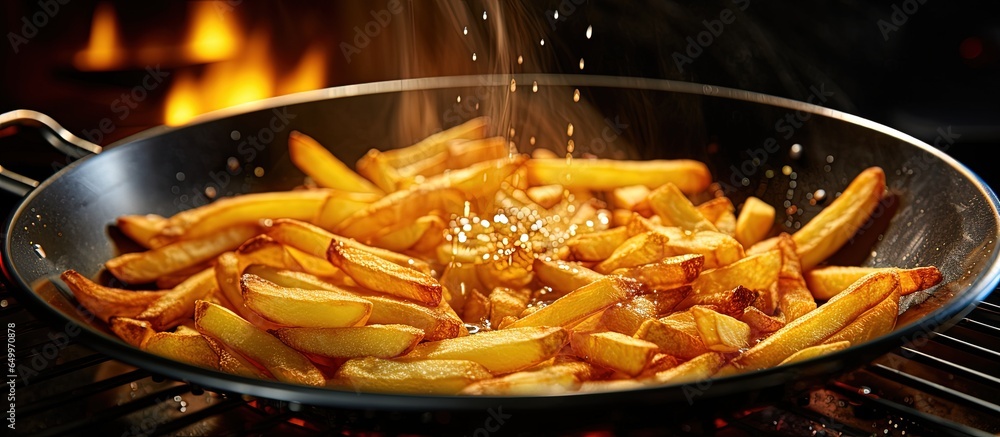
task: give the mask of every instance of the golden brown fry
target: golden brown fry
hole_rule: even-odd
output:
[[[555,184],[553,185],[549,185],[527,188],[526,193],[529,199],[546,209],[551,208],[565,199],[566,191],[564,187],[560,185]]]
[[[305,385],[322,386],[326,381],[323,375],[310,360],[297,351],[287,346],[275,337],[240,317],[236,314],[222,307],[203,301],[197,301],[195,311],[196,328],[203,334],[216,339],[263,366],[280,381]]]
[[[126,215],[118,217],[116,221],[117,226],[124,234],[137,243],[148,249],[158,247],[154,242],[154,237],[160,233],[168,224],[168,220],[161,216],[152,214],[146,215]]]
[[[489,321],[488,317],[490,313],[490,307],[491,303],[488,297],[478,290],[474,289],[469,292],[462,308],[462,319],[465,323],[476,324],[484,324]]]
[[[621,227],[611,229],[582,234],[578,234],[570,238],[565,244],[568,248],[573,258],[578,261],[603,261],[608,257],[631,236],[626,228]]]
[[[710,306],[722,313],[734,317],[739,317],[759,298],[760,293],[754,291],[742,286],[738,286],[733,289],[719,293],[705,294],[689,294],[687,298],[677,305],[675,309],[679,310],[692,308],[696,306]]]
[[[726,359],[723,354],[716,352],[708,352],[695,357],[673,368],[659,372],[655,375],[654,380],[660,384],[678,384],[708,379],[726,364]]]
[[[783,365],[803,361],[810,359],[815,358],[834,352],[846,349],[851,346],[851,342],[847,341],[838,341],[836,342],[822,344],[805,348],[793,354],[779,364],[779,365]]]
[[[368,357],[348,360],[339,368],[331,382],[334,387],[342,386],[361,392],[410,393],[415,394],[456,394],[473,382],[490,378],[493,376],[486,368],[476,362],[465,360],[431,360],[404,362]]]
[[[669,238],[661,232],[651,231],[631,237],[614,250],[609,257],[593,268],[599,273],[606,274],[618,269],[628,268],[657,262],[671,255],[667,245]]]
[[[751,306],[744,309],[744,313],[738,318],[749,326],[754,332],[764,334],[776,331],[784,326],[785,322],[776,318],[766,314],[756,307]]]
[[[635,295],[645,291],[640,283],[632,279],[614,275],[609,275],[571,292],[548,305],[526,316],[511,324],[508,328],[534,326],[554,326],[569,327],[593,314]]]
[[[657,229],[669,238],[667,245],[670,250],[670,255],[695,254],[700,254],[705,256],[704,268],[714,268],[724,266],[739,260],[745,256],[743,247],[733,237],[723,233],[710,231],[688,232],[676,227],[658,227]]]
[[[706,346],[711,350],[719,352],[736,352],[749,347],[751,329],[747,324],[727,315],[699,306],[690,308],[699,334]]]
[[[378,248],[365,245],[351,239],[340,237],[318,227],[298,220],[291,220],[279,219],[273,221],[273,225],[267,230],[267,235],[284,245],[290,246],[315,257],[326,260],[329,247],[334,240],[345,245],[363,250],[401,266],[412,268],[425,273],[430,271],[430,267],[425,262],[409,256]]]
[[[223,252],[235,249],[247,240],[259,233],[259,227],[254,224],[246,224],[231,227],[209,235],[175,242],[148,251],[123,254],[105,262],[105,266],[115,277],[129,284],[136,284],[152,282],[163,276],[178,272],[214,258]]]
[[[893,293],[843,328],[824,340],[824,344],[842,341],[848,341],[852,344],[860,344],[888,333],[894,329],[897,322],[899,307],[899,293]]]
[[[202,367],[213,369],[219,369],[219,357],[207,342],[205,337],[201,335],[190,335],[165,332],[158,332],[151,336],[147,341],[142,349],[148,352],[174,360]]]
[[[683,359],[689,359],[710,351],[700,336],[691,311],[683,311],[661,319],[647,319],[635,333],[633,337],[654,343],[659,347],[661,352]]]
[[[760,254],[749,256],[726,266],[702,271],[698,277],[691,282],[693,293],[680,307],[686,307],[707,302],[713,298],[709,296],[721,296],[740,286],[755,290],[765,290],[777,281],[781,266],[781,252],[775,250]]]
[[[372,306],[371,302],[347,293],[341,293],[330,290],[318,290],[282,287],[252,274],[247,273],[242,275],[240,284],[245,305],[263,317],[280,325],[310,328],[339,328],[363,325],[369,318]]]
[[[179,213],[169,218],[167,225],[153,240],[157,246],[182,239],[189,239],[207,235],[241,224],[257,224],[260,220],[281,218],[294,219],[311,222],[316,219],[321,208],[330,194],[329,190],[320,189],[316,190],[305,190],[247,194],[219,199],[206,205]]]
[[[650,195],[650,188],[644,185],[634,185],[630,186],[626,186],[614,189],[611,194],[611,204],[616,208],[632,211],[634,207],[644,201]]]
[[[691,292],[690,285],[671,289],[657,290],[650,293],[636,296],[621,304],[611,306],[601,313],[600,323],[608,330],[628,335],[634,335],[645,321],[658,317],[669,312]]]
[[[458,263],[449,263],[444,269],[439,280],[443,287],[443,296],[452,308],[461,309],[463,308],[468,295],[473,290],[486,290],[485,286],[479,281],[478,275],[474,264]]]
[[[575,332],[570,339],[573,350],[576,355],[593,364],[613,369],[633,377],[641,373],[658,350],[658,346],[653,343],[635,338],[616,332],[609,332],[589,333]]]
[[[339,328],[319,328],[297,327],[282,328],[274,331],[274,335],[287,345],[304,353],[333,358],[358,358],[368,356],[380,358],[392,358],[408,354],[423,338],[423,331],[408,325],[393,324],[395,325],[374,325]]]
[[[701,213],[677,186],[672,183],[666,183],[650,193],[647,199],[654,212],[662,219],[665,226],[674,226],[691,231],[711,231],[718,232],[716,226]]]
[[[779,274],[777,287],[778,297],[777,306],[781,317],[787,323],[815,309],[817,305],[802,275],[801,265],[795,247],[795,242],[786,232],[778,236],[778,247],[782,254],[782,265]]]
[[[880,167],[871,167],[859,173],[841,194],[793,235],[803,270],[810,270],[842,247],[869,220],[872,213],[878,205],[885,190],[885,174]]]
[[[220,370],[224,372],[240,376],[265,380],[273,380],[274,378],[270,373],[254,364],[227,346],[211,337],[202,335],[195,330],[195,334],[202,337],[216,354],[219,359],[218,365]]]
[[[735,237],[744,247],[750,247],[762,240],[768,235],[774,225],[775,215],[775,208],[759,199],[750,195],[743,204],[736,222]]]
[[[312,137],[295,130],[289,132],[288,143],[289,155],[292,162],[319,186],[350,192],[356,192],[380,194],[385,194],[369,181],[356,173]]]
[[[626,186],[643,185],[652,189],[668,183],[674,183],[686,194],[695,194],[704,191],[711,183],[711,175],[706,165],[702,162],[690,160],[667,160],[629,161],[598,159],[577,159],[570,163],[565,160],[543,159],[535,159],[527,163],[529,185],[561,184],[567,188],[583,188],[602,191],[607,191]]]
[[[407,222],[400,225],[372,238],[371,243],[372,246],[398,252],[406,251],[418,243],[425,235],[429,234],[438,236],[437,241],[430,243],[430,247],[436,247],[443,239],[443,235],[446,225],[440,217],[432,215],[427,216],[423,216],[411,222]]]
[[[133,346],[141,348],[152,335],[157,334],[149,322],[130,318],[113,316],[109,320],[109,327],[120,339]]]
[[[73,293],[77,301],[91,313],[106,322],[113,316],[133,318],[142,312],[151,304],[169,292],[165,290],[157,291],[135,291],[108,287],[97,284],[74,270],[66,270],[60,277]]]
[[[344,220],[358,211],[368,207],[374,202],[382,198],[382,194],[331,191],[329,196],[321,208],[316,220],[315,225],[326,230],[332,230]]]
[[[448,142],[448,168],[451,169],[463,168],[480,162],[504,158],[508,156],[513,152],[511,144],[508,140],[501,136],[488,138],[465,140],[455,140]]]
[[[505,374],[525,369],[555,356],[569,341],[569,332],[559,327],[523,327],[489,331],[484,331],[474,335],[422,343],[418,345],[408,354],[399,359],[408,361],[427,360],[466,360],[478,363],[494,374]]]
[[[505,288],[497,288],[489,295],[490,305],[490,315],[489,319],[491,327],[498,327],[505,317],[517,317],[526,309],[527,299],[512,290]]]
[[[533,395],[556,394],[569,392],[578,388],[581,382],[600,372],[594,366],[582,361],[565,361],[542,367],[537,367],[499,377],[481,380],[471,384],[462,390],[462,394],[495,395]]]
[[[859,279],[871,273],[879,271],[893,270],[899,275],[901,295],[907,295],[917,291],[924,290],[936,285],[942,280],[941,272],[935,267],[919,267],[907,269],[891,268],[840,266],[829,266],[808,271],[804,275],[809,288],[816,300],[827,300],[844,290]]]
[[[775,366],[799,350],[819,343],[892,294],[899,286],[898,274],[894,272],[877,272],[866,276],[819,308],[793,321],[761,341],[739,356],[733,359],[721,372],[725,374],[762,369]]]
[[[700,276],[704,263],[704,256],[697,253],[667,257],[657,262],[624,269],[616,270],[612,273],[635,279],[651,288],[658,289],[667,289],[690,283]]]
[[[189,278],[174,288],[170,290],[140,313],[135,316],[136,319],[150,322],[154,330],[161,331],[169,329],[194,315],[194,305],[195,301],[207,298],[219,290],[214,269],[209,268]]]
[[[436,306],[441,302],[442,292],[441,284],[431,276],[412,269],[397,265],[363,250],[354,248],[339,242],[332,242],[328,250],[327,256],[331,263],[341,269],[361,286],[372,290],[413,300],[419,302]]]
[[[564,295],[574,290],[597,280],[604,276],[578,264],[559,260],[545,260],[541,258],[536,258],[533,262],[533,271],[538,279],[544,284],[552,289],[555,297]]]

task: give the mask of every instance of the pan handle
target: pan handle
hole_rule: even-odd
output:
[[[26,126],[38,128],[46,140],[58,150],[67,155],[74,158],[80,158],[93,154],[99,154],[103,147],[78,137],[63,127],[52,118],[38,111],[20,109],[0,114],[0,130],[10,126]],[[40,184],[39,182],[0,166],[0,189],[22,196],[28,193]]]

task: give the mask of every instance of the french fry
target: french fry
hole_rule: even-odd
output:
[[[387,193],[395,192],[399,187],[399,183],[403,178],[393,166],[383,152],[376,149],[371,149],[356,163],[355,167],[357,172],[369,180],[380,189]]]
[[[496,288],[489,294],[490,308],[490,314],[489,319],[491,327],[498,327],[505,317],[517,317],[526,309],[527,299],[523,298],[508,288]]]
[[[522,327],[480,332],[475,335],[422,343],[418,345],[408,354],[399,359],[408,361],[427,360],[466,360],[478,363],[494,374],[505,374],[525,369],[555,356],[569,341],[569,332],[559,327]]]
[[[684,194],[695,194],[704,191],[711,183],[711,175],[705,163],[691,160],[668,160],[628,161],[597,159],[577,159],[570,163],[565,160],[543,159],[535,159],[527,163],[529,185],[533,186],[555,184],[561,184],[567,188],[583,188],[601,191],[607,191],[626,186],[641,185],[654,189],[669,182],[676,184]]]
[[[778,247],[782,254],[782,266],[779,273],[777,286],[778,296],[777,306],[781,316],[786,323],[791,321],[815,309],[817,305],[803,277],[801,266],[795,247],[795,242],[786,232],[778,236]]]
[[[444,269],[439,280],[443,288],[443,295],[452,308],[462,309],[469,294],[474,290],[485,290],[486,288],[479,280],[475,265],[474,264],[454,263],[450,263]]]
[[[568,327],[601,310],[642,292],[647,291],[634,279],[611,275],[602,278],[578,289],[560,298],[548,305],[534,312],[523,317],[510,325],[507,329],[518,327],[539,326],[557,326]]]
[[[248,322],[229,310],[205,301],[197,301],[195,308],[196,327],[202,334],[212,337],[263,366],[279,381],[306,385],[321,386],[326,383],[325,377],[313,363],[299,352],[287,346],[274,336]]]
[[[699,306],[690,308],[699,334],[708,349],[719,352],[736,352],[749,346],[751,330],[747,324],[727,315]]]
[[[758,343],[731,361],[720,371],[724,374],[761,369],[776,366],[797,351],[817,344],[845,326],[899,288],[898,274],[894,272],[877,272],[868,275],[858,281],[849,288],[815,310],[794,320]]]
[[[313,138],[298,131],[294,130],[289,133],[288,142],[289,155],[292,162],[321,187],[330,188],[350,192],[384,194],[384,192],[369,181],[356,173]]]
[[[635,279],[651,288],[658,289],[671,288],[690,283],[698,278],[703,268],[705,256],[697,254],[688,254],[664,258],[658,262],[651,263],[629,268],[616,270],[612,273]]]
[[[483,324],[489,321],[488,317],[491,310],[491,303],[488,297],[483,293],[475,289],[469,292],[462,308],[462,320],[467,323],[474,324]]]
[[[829,266],[810,270],[804,274],[805,280],[815,299],[823,301],[828,300],[847,288],[859,279],[871,273],[880,271],[893,270],[899,275],[901,295],[907,295],[917,291],[925,290],[938,284],[942,279],[941,273],[935,266],[919,267],[907,269],[893,268],[864,267],[844,266]]]
[[[544,284],[551,288],[557,297],[564,295],[572,291],[597,280],[604,276],[578,264],[559,260],[546,260],[542,258],[535,258],[532,265],[533,271],[538,279]]]
[[[759,199],[750,195],[746,200],[742,206],[736,221],[735,234],[735,238],[745,247],[750,247],[762,240],[768,235],[774,225],[775,215],[775,208]]]
[[[425,235],[429,234],[438,236],[437,241],[429,243],[432,248],[441,242],[446,225],[440,217],[432,215],[420,217],[414,221],[392,229],[387,232],[374,237],[371,242],[371,245],[377,247],[398,252],[405,251],[415,246]]]
[[[679,384],[708,379],[714,375],[726,363],[726,359],[723,354],[716,352],[708,352],[691,359],[670,369],[659,372],[654,377],[655,382],[659,384]]]
[[[606,259],[631,236],[626,228],[621,227],[606,230],[576,235],[567,240],[566,245],[575,260],[580,261],[602,261]]]
[[[151,336],[144,345],[143,350],[166,358],[202,367],[213,369],[219,369],[219,357],[202,335],[189,335],[166,332],[158,332]]]
[[[669,312],[691,292],[691,287],[684,286],[676,288],[661,290],[656,290],[650,293],[636,296],[621,304],[611,306],[601,313],[601,325],[612,331],[628,335],[634,335],[646,320],[656,318]]]
[[[441,284],[431,276],[406,267],[399,266],[366,251],[349,246],[340,242],[332,242],[328,250],[327,256],[331,263],[341,269],[361,286],[376,291],[409,299],[430,305],[437,305],[441,302],[442,290]]]
[[[724,266],[739,260],[745,256],[744,249],[733,237],[723,233],[710,231],[686,232],[678,227],[658,227],[658,230],[665,234],[669,240],[667,245],[670,250],[670,255],[695,254],[702,254],[705,258],[704,268],[714,268]]]
[[[734,317],[739,317],[759,298],[760,293],[738,285],[734,289],[719,293],[707,294],[698,294],[692,293],[674,308],[680,310],[688,309],[697,306],[710,306],[722,313]]]
[[[630,186],[626,186],[614,189],[611,194],[611,204],[616,208],[632,211],[634,207],[644,201],[650,195],[650,188],[644,185],[634,185]]]
[[[105,262],[105,266],[115,277],[129,284],[138,284],[152,282],[160,277],[177,272],[211,259],[224,252],[235,249],[247,240],[259,233],[259,228],[254,224],[232,226],[217,233],[169,244],[148,251],[123,254]]]
[[[372,306],[371,302],[347,293],[341,293],[331,290],[318,290],[282,287],[252,274],[242,274],[240,285],[242,290],[243,301],[246,306],[268,320],[281,325],[309,328],[339,328],[363,325],[370,315]]]
[[[734,212],[735,208],[731,200],[727,197],[716,197],[695,206],[699,213],[701,213],[704,218],[710,222],[715,223],[722,219],[725,214]]]
[[[89,312],[106,322],[113,316],[133,318],[142,312],[151,304],[169,292],[165,290],[155,291],[137,291],[108,287],[97,284],[74,270],[67,270],[60,275],[61,280],[65,283],[72,292],[77,301]]]
[[[633,377],[641,373],[646,367],[659,348],[656,344],[616,332],[609,332],[589,333],[575,332],[571,338],[571,345],[576,355],[593,364],[613,369]]]
[[[661,352],[683,359],[690,359],[710,351],[700,336],[691,311],[684,311],[659,319],[647,319],[635,333],[634,337],[656,344]]]
[[[776,318],[766,314],[756,307],[751,306],[744,309],[744,313],[738,318],[749,326],[756,332],[762,334],[770,333],[776,331],[784,326],[785,322]]]
[[[256,224],[261,220],[283,218],[300,220],[310,222],[314,221],[330,194],[329,190],[317,189],[267,193],[247,194],[219,199],[206,205],[179,213],[169,218],[167,225],[152,240],[157,246],[182,239],[189,239],[219,232],[230,227],[243,224]]]
[[[284,343],[301,352],[331,358],[358,358],[368,356],[380,358],[392,358],[408,354],[423,338],[423,331],[408,325],[374,325],[339,328],[323,328],[291,327],[278,329],[272,333]]]
[[[896,324],[899,310],[899,293],[894,293],[861,315],[856,319],[823,341],[824,344],[847,341],[853,344],[860,344],[888,333],[893,330]]]
[[[805,348],[793,354],[780,363],[778,365],[784,365],[819,357],[830,353],[846,349],[851,346],[851,342],[847,341],[836,341],[838,342],[826,343]]]
[[[478,139],[466,139],[453,140],[448,142],[448,154],[447,164],[448,169],[464,168],[480,162],[504,158],[512,153],[511,146],[507,139],[501,136]]]
[[[403,362],[372,357],[349,359],[338,369],[331,382],[336,387],[341,386],[361,392],[374,392],[455,395],[473,382],[490,378],[493,376],[486,368],[476,362],[465,360],[430,360]]]
[[[399,168],[415,164],[420,161],[450,151],[450,141],[459,139],[470,140],[482,139],[486,137],[488,125],[488,119],[478,116],[463,123],[428,136],[410,146],[383,152],[388,163],[394,167]],[[363,158],[357,165],[362,166]]]
[[[305,253],[321,259],[326,260],[329,247],[333,241],[352,247],[364,250],[398,265],[415,269],[422,272],[429,272],[430,268],[427,263],[409,256],[378,248],[365,245],[353,240],[335,235],[314,225],[297,220],[274,219],[273,225],[267,230],[267,235],[282,244],[293,247]]]
[[[741,286],[754,290],[761,290],[769,287],[777,281],[781,266],[782,257],[780,251],[776,250],[750,256],[725,266],[703,271],[691,283],[693,290],[692,294],[680,307],[687,307],[712,300],[709,296],[718,296],[729,292],[735,288]]]
[[[461,393],[471,395],[532,395],[559,394],[573,391],[579,388],[581,381],[589,379],[600,372],[588,363],[581,361],[566,361],[539,368],[533,368],[493,378],[481,380],[473,383],[464,388]]]
[[[614,250],[609,257],[593,268],[599,273],[606,274],[618,269],[628,268],[657,262],[670,255],[667,244],[670,239],[665,235],[656,231],[651,231],[631,237]]]
[[[214,269],[209,268],[189,278],[153,302],[139,314],[135,315],[135,319],[149,321],[155,331],[162,331],[176,326],[185,319],[191,318],[194,314],[194,303],[198,300],[204,299],[216,292],[219,288],[217,283]]]
[[[216,354],[219,360],[218,364],[219,370],[230,374],[263,380],[273,380],[274,378],[270,373],[265,370],[258,367],[248,360],[220,342],[210,337],[202,335],[195,330],[195,334],[202,337]]]
[[[560,185],[555,184],[551,185],[532,187],[525,191],[529,199],[543,208],[551,208],[563,200],[566,193],[565,188]]]
[[[124,215],[117,218],[116,223],[117,227],[128,237],[145,248],[150,249],[158,247],[154,242],[154,237],[160,233],[168,224],[168,220],[160,215],[150,214],[145,215]]]
[[[325,230],[332,230],[344,220],[355,213],[369,206],[376,201],[382,198],[383,194],[331,191],[329,196],[323,204],[318,214],[315,225]]]
[[[113,316],[109,320],[109,327],[116,335],[130,345],[140,348],[147,342],[150,337],[156,333],[149,322],[130,318]]]
[[[871,167],[858,174],[840,195],[808,222],[793,234],[803,270],[810,270],[838,250],[869,220],[872,213],[877,207],[886,188],[884,171],[878,167]]]
[[[648,200],[650,206],[657,215],[662,219],[665,226],[674,226],[691,231],[711,231],[718,232],[716,226],[704,216],[675,184],[667,183],[649,193]]]

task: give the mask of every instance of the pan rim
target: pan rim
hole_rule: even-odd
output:
[[[926,151],[954,169],[978,189],[1000,225],[1000,201],[984,180],[956,160],[930,145],[900,131],[861,117],[810,103],[737,89],[688,82],[632,77],[542,74],[430,77],[347,85],[275,97],[207,113],[179,126],[158,126],[124,138],[109,145],[104,153],[113,153],[116,148],[171,131],[251,112],[323,100],[375,94],[474,86],[507,86],[511,78],[538,81],[539,85],[603,87],[665,91],[731,99],[811,113],[853,124],[895,138]],[[675,389],[685,384],[672,384],[639,389],[535,396],[474,396],[418,395],[394,393],[358,393],[330,388],[312,387],[241,377],[181,363],[144,352],[82,324],[82,334],[92,340],[88,346],[121,360],[176,378],[225,391],[324,406],[405,409],[432,409],[479,410],[504,402],[532,408],[556,409],[571,406],[606,405],[610,402],[633,403],[639,400],[658,397],[664,400],[681,400]],[[927,314],[916,322],[873,340],[823,357],[841,364],[848,355],[887,349],[888,344],[922,330],[929,334],[948,326],[972,310],[974,303],[986,296],[1000,283],[1000,253],[994,251],[988,259],[989,266],[952,302]],[[6,220],[3,253],[3,272],[37,305],[62,322],[78,323],[41,300],[24,281],[10,257],[13,224],[35,197],[56,180],[95,156],[90,156],[72,163],[44,181],[24,198]],[[733,375],[715,380],[723,390],[707,390],[704,395],[708,398],[774,385],[765,381],[777,378],[786,382],[819,358],[800,363]]]

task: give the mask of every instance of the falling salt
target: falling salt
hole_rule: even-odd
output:
[[[517,62],[520,66],[523,62],[523,56],[520,56],[519,54],[517,61]]]
[[[483,14],[482,16],[484,21],[485,20],[487,19],[487,13],[484,9]]]
[[[540,40],[540,45],[542,46],[546,45],[545,44],[544,38]]]
[[[559,18],[559,14],[558,10],[556,10],[553,15],[554,20]]]
[[[535,92],[539,91],[538,90],[538,86],[537,81],[533,81],[532,87],[532,91]]]
[[[591,24],[586,30],[586,34],[585,34],[587,39],[591,39],[593,31],[592,26]]]
[[[477,54],[474,52],[472,55],[472,60],[475,61],[477,60]]]
[[[467,26],[463,28],[463,34],[466,35],[468,34],[468,28]]]
[[[516,80],[514,79],[512,79],[510,83],[510,88],[509,86],[510,92],[515,92],[516,88]]]
[[[579,89],[575,89],[573,95],[573,101],[575,102],[579,102],[580,98],[580,93]]]
[[[585,66],[584,60],[582,57],[579,62],[579,69],[582,70],[584,69],[584,64]]]
[[[40,244],[36,243],[31,246],[32,247],[37,256],[41,259],[45,259],[47,255],[46,254],[43,248]]]

